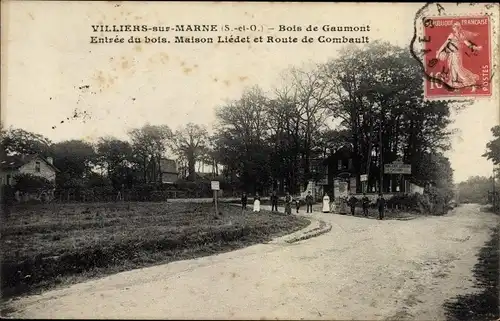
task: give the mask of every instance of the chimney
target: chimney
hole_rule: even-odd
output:
[[[46,161],[52,165],[53,165],[53,159],[54,158],[50,157],[45,158],[48,160]]]

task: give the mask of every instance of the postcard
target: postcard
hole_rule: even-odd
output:
[[[498,257],[500,133],[499,31],[500,5],[491,3],[177,2],[145,1],[2,1],[1,96],[0,219],[2,318],[203,319],[498,320]]]

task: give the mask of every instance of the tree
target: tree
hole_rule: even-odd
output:
[[[185,127],[177,130],[172,140],[174,152],[179,156],[181,156],[187,160],[188,170],[188,179],[192,181],[196,180],[196,174],[195,165],[197,161],[201,160],[208,141],[208,130],[203,126],[191,123],[188,123]]]
[[[382,165],[400,158],[414,167],[421,163],[427,153],[438,153],[448,148],[450,132],[447,127],[451,123],[450,114],[451,106],[461,107],[458,102],[442,101],[424,101],[421,83],[421,68],[406,50],[386,43],[376,42],[363,49],[347,46],[342,52],[341,57],[326,64],[323,70],[325,78],[334,89],[329,109],[333,118],[340,122],[340,127],[349,131],[354,153],[353,165],[357,173],[372,173],[376,175],[369,175],[369,185],[375,184],[378,176],[382,177]],[[376,157],[371,157],[373,150],[376,150]],[[385,180],[384,187],[388,187],[389,182]],[[382,164],[378,161],[382,158]]]
[[[14,189],[21,192],[28,193],[35,193],[41,190],[50,189],[54,188],[54,184],[45,178],[43,177],[37,176],[30,174],[21,173],[14,176],[15,183],[14,185]]]
[[[70,140],[57,143],[52,146],[54,158],[54,165],[61,171],[56,177],[57,185],[61,187],[80,187],[84,185],[93,167],[97,162],[97,157],[93,145],[87,142],[80,140]]]
[[[226,176],[229,176],[233,183],[237,180],[241,182],[243,188],[254,191],[258,190],[262,191],[268,187],[270,179],[269,163],[269,156],[270,152],[269,147],[266,143],[268,136],[268,125],[266,112],[269,102],[260,88],[254,87],[244,91],[241,99],[229,102],[217,110],[216,114],[218,119],[215,138],[216,152],[220,161],[225,167]]]
[[[489,142],[488,142],[486,146],[487,150],[482,156],[487,158],[487,159],[492,161],[494,165],[499,165],[500,163],[500,126],[496,126],[490,129],[493,135],[494,139],[493,139]]]
[[[133,164],[133,150],[131,145],[129,142],[120,140],[112,137],[106,137],[104,138],[100,138],[97,144],[97,155],[99,164],[106,169],[107,175],[115,189],[120,189],[122,185],[126,183],[127,177],[131,172]]]
[[[303,185],[311,178],[310,171],[311,154],[316,147],[315,143],[322,129],[325,129],[325,119],[327,108],[330,103],[333,92],[329,82],[323,76],[321,72],[323,68],[320,64],[301,68],[291,68],[284,73],[284,86],[276,90],[278,98],[282,101],[286,101],[286,105],[293,108],[293,113],[295,117],[296,128],[301,134],[300,140],[298,140],[301,158],[301,167],[303,171],[301,182]]]
[[[213,176],[218,176],[219,174],[219,161],[217,153],[215,151],[215,147],[216,149],[215,142],[214,144],[216,137],[212,136],[207,139],[207,144],[203,147],[201,151],[200,162],[211,167]]]
[[[33,154],[38,154],[44,157],[51,156],[51,148],[52,142],[47,138],[42,135],[34,133],[21,129],[11,128],[5,131],[2,127],[2,147],[3,151],[7,154],[22,154],[26,155]]]
[[[138,169],[142,172],[142,178],[144,183],[158,182],[160,173],[159,164],[161,158],[166,154],[169,142],[171,144],[172,132],[167,125],[153,125],[147,124],[140,128],[130,130],[128,133],[132,142],[132,145],[134,157],[134,162],[138,165]]]

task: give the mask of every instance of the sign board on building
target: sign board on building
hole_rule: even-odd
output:
[[[387,174],[411,174],[411,164],[405,164],[401,161],[398,160],[389,164],[385,164],[384,167],[384,173]]]
[[[211,181],[211,189],[214,190],[219,190],[220,188],[220,186],[219,181]]]
[[[361,182],[368,181],[368,176],[367,174],[363,174],[361,175],[360,176],[360,180]]]

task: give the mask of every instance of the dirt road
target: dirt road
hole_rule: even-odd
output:
[[[395,319],[444,319],[443,301],[456,295],[472,292],[472,269],[477,260],[475,256],[480,248],[489,238],[489,229],[499,223],[498,216],[481,212],[478,205],[463,205],[444,217],[426,217],[408,221],[384,221],[320,213],[312,215],[333,224],[331,232],[308,240],[292,244],[263,244],[224,254],[132,271],[13,301],[10,306],[18,311],[9,316],[31,318],[116,318],[241,319]]]

